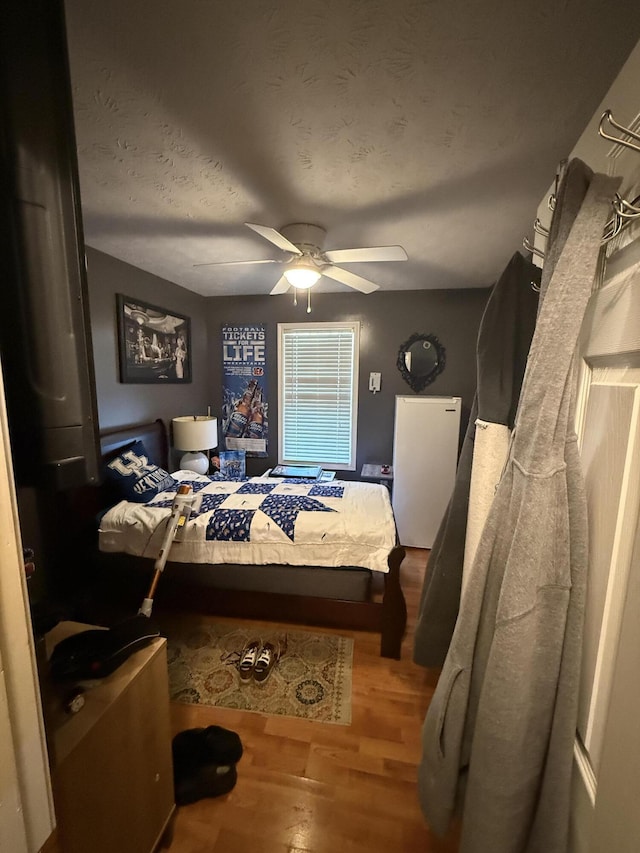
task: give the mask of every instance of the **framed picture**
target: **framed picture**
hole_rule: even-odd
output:
[[[142,383],[151,384],[190,383],[192,379],[191,364],[191,335],[189,318],[133,298],[117,293],[117,311],[120,379],[121,383]]]

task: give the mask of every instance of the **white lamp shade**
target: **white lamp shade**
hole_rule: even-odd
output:
[[[211,449],[218,446],[218,435],[217,418],[208,416],[186,416],[173,418],[173,444],[176,449],[187,451],[199,451]]]
[[[303,263],[295,263],[290,267],[285,269],[283,274],[289,284],[299,289],[307,289],[313,286],[320,278],[321,274],[318,269],[311,265]]]
[[[211,449],[218,446],[218,437],[217,418],[208,416],[184,416],[172,419],[173,431],[173,444],[176,449],[187,451],[180,461],[180,468],[203,474],[207,474],[209,467],[209,459],[202,451]]]

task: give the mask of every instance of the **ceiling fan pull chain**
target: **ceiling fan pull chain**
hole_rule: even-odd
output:
[[[297,290],[298,289],[294,288],[294,299],[293,301],[294,307],[297,306]]]
[[[307,313],[311,313],[311,309],[310,300],[311,289],[307,289],[307,307],[306,311]]]

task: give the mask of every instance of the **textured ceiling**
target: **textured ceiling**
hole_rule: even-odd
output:
[[[240,3],[204,0],[66,0],[85,236],[88,245],[203,295],[267,294],[281,275],[278,265],[193,268],[195,263],[284,257],[279,250],[243,225],[246,220],[278,228],[293,222],[317,223],[327,229],[326,249],[401,243],[410,261],[348,266],[389,290],[486,286],[494,280],[531,229],[538,203],[552,181],[557,162],[566,156],[640,36],[640,4],[635,0],[537,0],[453,0],[437,3],[420,0],[248,0]],[[323,278],[317,289],[346,291],[347,287]]]

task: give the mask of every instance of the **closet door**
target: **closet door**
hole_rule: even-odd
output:
[[[636,802],[640,783],[640,553],[639,541],[640,493],[640,219],[606,247],[602,278],[588,305],[579,346],[580,367],[577,424],[587,491],[590,538],[589,580],[586,607],[573,799],[571,853],[637,853],[640,836],[640,811]],[[640,155],[617,145],[609,153],[609,172],[625,175],[620,194],[630,200],[640,194]]]

